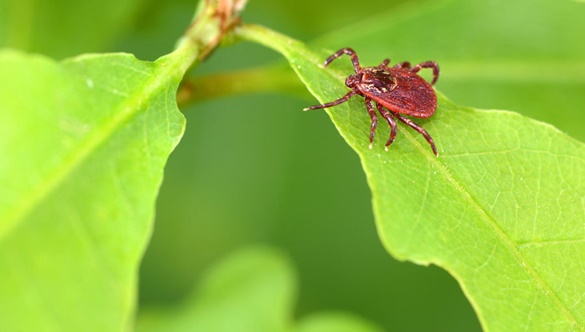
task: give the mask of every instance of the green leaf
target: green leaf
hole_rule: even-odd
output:
[[[382,331],[380,328],[362,319],[343,313],[325,313],[323,314],[315,314],[303,319],[296,328],[295,331],[300,332],[375,332]]]
[[[0,51],[0,220],[0,326],[7,331],[89,331],[118,331],[131,327],[135,301],[137,269],[151,232],[155,201],[167,158],[183,134],[185,120],[176,105],[175,94],[181,77],[196,55],[196,49],[185,44],[175,52],[152,63],[140,61],[128,54],[85,55],[58,63],[44,57],[9,51]]]
[[[430,119],[414,119],[433,136],[439,151],[439,157],[435,157],[423,136],[400,124],[396,140],[386,153],[383,147],[388,133],[380,127],[373,149],[368,149],[369,119],[362,99],[358,97],[326,111],[345,140],[360,156],[373,196],[374,211],[380,236],[388,251],[401,260],[408,260],[421,264],[436,264],[446,269],[458,280],[474,307],[484,328],[488,330],[539,330],[554,331],[585,330],[585,301],[583,301],[585,270],[581,263],[585,258],[585,199],[585,146],[549,125],[506,111],[487,111],[457,106],[438,93],[439,104],[436,114]],[[238,32],[242,38],[260,43],[283,54],[304,83],[320,102],[333,101],[348,92],[342,82],[349,72],[348,59],[341,59],[326,69],[321,65],[327,53],[317,55],[298,42],[258,26],[246,26]]]
[[[185,72],[194,64],[213,51],[237,19],[246,1],[218,1],[201,1],[192,23],[180,40],[174,52],[154,62],[139,61],[129,54],[85,55],[58,63],[43,57],[6,50],[0,52],[0,208],[0,320],[2,329],[32,331],[117,331],[130,329],[133,324],[138,267],[151,232],[155,202],[167,157],[182,137],[185,121],[176,104],[177,88]]]
[[[371,332],[380,331],[375,326],[358,318],[341,313],[323,313],[305,318],[292,329],[293,306],[297,288],[295,274],[287,257],[281,253],[272,249],[259,247],[241,250],[222,261],[205,274],[196,289],[179,308],[165,309],[148,308],[142,311],[138,318],[137,331],[142,332],[153,332],[157,331],[174,332],[185,331],[244,332],[269,331],[274,332],[291,330],[300,332],[321,331],[332,331]]]
[[[60,58],[86,52],[94,52],[102,50],[111,45],[120,32],[128,29],[128,25],[135,17],[140,5],[144,6],[144,2],[134,0],[118,1],[114,0],[96,1],[54,0],[50,2],[39,0],[24,0],[20,1],[0,0],[0,47],[9,47],[32,52],[39,52],[53,57]]]
[[[290,323],[296,281],[288,260],[280,253],[269,249],[257,247],[239,251],[226,259],[206,273],[201,280],[197,289],[179,309],[147,309],[142,311],[138,319],[137,331],[275,331],[285,331]]]

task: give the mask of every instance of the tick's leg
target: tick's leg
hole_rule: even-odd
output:
[[[408,118],[404,117],[397,113],[393,112],[391,113],[401,121],[415,130],[424,136],[428,143],[430,144],[434,154],[438,157],[438,154],[433,140],[429,134],[427,133],[425,129],[418,125]]]
[[[350,56],[352,61],[355,72],[357,73],[361,68],[358,57],[354,50],[350,48],[343,48],[338,51],[329,57],[325,60],[324,65],[326,67],[334,60],[340,57],[341,55],[346,54]]]
[[[357,93],[353,90],[352,90],[347,93],[347,94],[340,98],[332,102],[327,103],[318,105],[311,106],[303,109],[305,110],[303,111],[312,110],[326,108],[338,105],[348,100]]]
[[[381,105],[377,103],[376,102],[376,106],[381,115],[386,119],[391,129],[390,137],[385,146],[386,151],[388,150],[388,146],[394,141],[396,135],[397,129],[396,122],[392,116],[390,112]]]
[[[420,71],[421,68],[431,68],[433,71],[433,79],[431,83],[431,84],[435,84],[438,79],[439,75],[439,67],[437,63],[433,61],[428,61],[424,62],[414,66],[411,70],[411,72],[417,73],[416,72]]]
[[[365,100],[367,110],[371,118],[370,139],[370,143],[369,148],[371,149],[373,145],[373,142],[378,121],[378,118],[374,110],[372,102],[370,98],[366,97]]]
[[[384,59],[382,63],[377,67],[382,68],[388,67],[386,66],[390,63],[390,59],[386,58],[387,59]]]
[[[394,68],[410,69],[411,67],[411,66],[410,62],[406,61],[404,62],[402,62],[395,65]]]

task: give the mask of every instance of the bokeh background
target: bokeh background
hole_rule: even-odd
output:
[[[317,102],[300,85],[279,93],[263,91],[194,103],[184,109],[188,122],[185,136],[169,160],[158,201],[155,231],[140,272],[140,305],[144,307],[173,305],[181,302],[193,289],[202,273],[226,255],[250,245],[265,244],[286,252],[296,268],[299,288],[295,317],[331,310],[352,312],[389,330],[428,331],[476,331],[481,329],[474,312],[454,279],[436,266],[424,267],[397,261],[386,253],[377,236],[370,203],[371,196],[358,158],[340,137],[324,112],[301,112],[302,108]],[[584,15],[585,3],[574,1],[486,1],[475,3],[465,1],[341,0],[251,0],[242,16],[245,22],[262,24],[307,43],[325,53],[349,45],[358,51],[364,64],[377,64],[385,57],[416,62],[432,59],[440,63],[442,72],[437,88],[455,103],[482,108],[511,110],[551,123],[577,139],[584,140],[585,67],[584,24],[579,22]],[[175,42],[190,22],[196,0],[56,1],[0,1],[0,45],[42,53],[57,59],[90,52],[129,52],[144,60],[152,60],[171,51]],[[285,62],[279,55],[256,44],[240,43],[219,49],[190,75],[196,77]]]

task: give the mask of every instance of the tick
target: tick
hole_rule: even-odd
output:
[[[362,67],[354,50],[350,48],[343,48],[326,59],[324,63],[325,68],[334,60],[345,54],[351,57],[355,73],[346,78],[345,85],[352,90],[340,98],[331,102],[306,108],[303,110],[312,110],[332,107],[348,101],[352,96],[357,95],[365,97],[366,107],[371,119],[370,136],[370,150],[372,147],[378,122],[378,118],[374,110],[373,101],[381,116],[387,121],[391,129],[389,140],[385,143],[385,150],[394,141],[397,129],[395,118],[422,134],[431,147],[437,157],[437,151],[433,140],[426,130],[403,115],[419,118],[427,118],[433,115],[437,107],[437,98],[432,86],[437,80],[439,76],[439,65],[433,61],[427,61],[413,66],[408,62],[401,62],[392,67],[388,66],[390,59],[386,59],[379,65],[375,67]],[[433,70],[433,81],[429,83],[417,74],[422,68],[429,68]]]

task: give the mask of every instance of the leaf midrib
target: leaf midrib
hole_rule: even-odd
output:
[[[146,102],[161,89],[170,84],[178,75],[182,76],[197,55],[195,47],[190,43],[183,43],[180,48],[167,56],[168,61],[161,63],[143,84],[144,88],[135,90],[133,95],[117,106],[118,110],[112,118],[81,141],[61,163],[53,168],[42,182],[21,196],[20,202],[12,206],[0,220],[4,220],[0,229],[0,241],[19,225],[36,207],[58,188],[60,184],[84,162],[94,152],[127,123],[143,109],[144,111]]]

